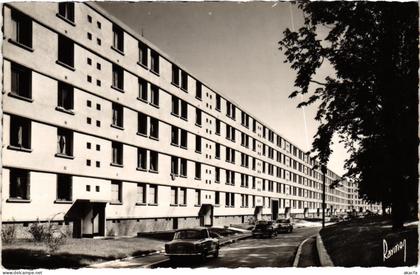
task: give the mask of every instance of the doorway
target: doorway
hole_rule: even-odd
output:
[[[271,204],[272,220],[276,220],[278,219],[279,209],[279,201],[277,200],[272,200]]]

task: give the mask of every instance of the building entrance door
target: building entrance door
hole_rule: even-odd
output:
[[[279,201],[277,200],[272,200],[271,204],[272,220],[276,220],[278,219],[279,209]]]
[[[105,236],[105,212],[106,202],[96,202],[88,200],[83,200],[77,199],[65,215],[65,220],[73,221],[73,237],[78,238],[84,237]]]
[[[203,204],[200,209],[199,214],[200,222],[200,226],[204,226],[208,227],[213,225],[213,206],[210,204]]]
[[[256,221],[261,220],[262,218],[262,206],[257,206],[255,207],[254,216]]]

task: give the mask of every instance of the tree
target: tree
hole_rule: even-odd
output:
[[[417,213],[418,175],[417,167],[418,159],[418,112],[418,3],[374,2],[364,1],[344,2],[301,2],[297,5],[304,13],[304,25],[297,32],[285,29],[283,39],[278,43],[286,56],[286,60],[297,73],[294,85],[297,89],[290,94],[290,98],[307,94],[309,98],[299,103],[298,108],[318,101],[319,107],[315,118],[320,124],[311,147],[321,165],[326,165],[332,152],[331,148],[332,136],[337,135],[351,156],[344,162],[348,172],[344,175],[359,183],[359,194],[368,202],[378,202],[392,206],[393,229],[401,228],[410,211]],[[320,81],[316,79],[318,70],[327,60],[334,70],[333,74]]]

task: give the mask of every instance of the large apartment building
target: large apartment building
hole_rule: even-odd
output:
[[[72,230],[75,237],[115,234],[120,235],[132,235],[142,231],[160,230],[201,225],[219,225],[244,222],[250,219],[274,218],[284,215],[320,217],[322,197],[322,175],[305,153],[250,114],[234,102],[196,78],[149,42],[93,3],[54,2],[46,3],[17,2],[3,4],[3,81],[2,218],[4,223],[17,223],[22,231],[35,220],[46,221],[51,219]],[[349,211],[353,206],[354,190],[346,181],[333,190],[328,187],[339,176],[328,170],[327,176],[327,214]]]

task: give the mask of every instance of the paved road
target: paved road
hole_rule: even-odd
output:
[[[209,258],[202,262],[197,259],[187,259],[181,262],[170,262],[161,257],[161,263],[153,265],[151,267],[190,267],[194,268],[199,267],[206,267],[210,268],[223,267],[233,268],[240,267],[292,267],[295,255],[299,245],[304,239],[317,233],[320,228],[297,228],[292,233],[284,234],[280,234],[276,237],[272,239],[247,239],[221,248],[219,257],[215,259]]]

